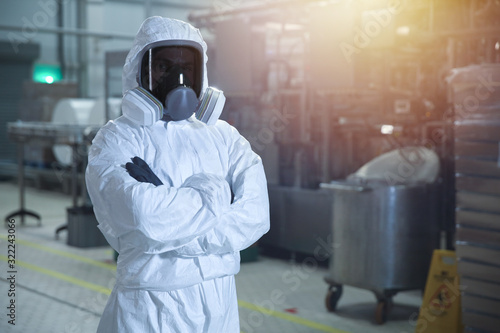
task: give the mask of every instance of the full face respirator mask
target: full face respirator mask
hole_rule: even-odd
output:
[[[183,41],[167,41],[158,43],[143,52],[137,79],[139,86],[126,92],[123,98],[122,107],[124,116],[140,125],[149,126],[161,119],[165,121],[178,121],[190,118],[194,114],[200,120],[210,125],[214,125],[221,113],[225,102],[225,98],[222,91],[209,86],[201,96],[204,65],[202,59],[203,52],[201,46],[195,42]]]

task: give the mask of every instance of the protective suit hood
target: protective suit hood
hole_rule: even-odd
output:
[[[124,95],[127,91],[139,86],[138,75],[143,53],[153,45],[157,45],[168,40],[177,45],[193,45],[193,43],[200,46],[203,51],[202,56],[203,71],[201,92],[200,95],[204,93],[208,85],[207,73],[206,69],[207,57],[206,53],[207,47],[199,30],[188,23],[179,20],[157,16],[153,16],[145,20],[139,29],[130,51],[127,56],[123,69],[122,80],[122,92]]]

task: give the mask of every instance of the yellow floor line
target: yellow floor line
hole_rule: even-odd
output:
[[[255,311],[278,318],[285,320],[324,332],[335,333],[348,333],[348,332],[340,330],[302,318],[288,314],[272,310],[244,301],[238,300],[238,304],[240,307]],[[79,286],[85,288],[102,293],[106,295],[110,295],[111,291],[110,289],[94,284],[54,271],[18,260],[16,260],[16,265],[18,266],[27,268],[47,275]],[[116,266],[98,261],[63,251],[58,250],[31,242],[23,240],[16,239],[16,243],[38,249],[55,254],[97,266],[112,270],[116,270]],[[0,260],[7,261],[7,257],[3,256],[0,256]],[[8,238],[0,234],[0,238],[6,239]]]
[[[272,310],[244,301],[238,300],[238,305],[243,308],[263,313],[263,314],[272,316],[302,325],[317,330],[325,332],[334,333],[348,333],[348,332],[336,329],[326,325],[317,323],[312,321],[288,314],[277,311]]]
[[[98,285],[64,274],[48,269],[38,266],[22,261],[16,259],[15,267],[21,267],[29,269],[70,283],[78,286],[98,292],[106,295],[110,295],[111,290],[105,287]],[[8,258],[0,254],[0,260],[8,262]]]
[[[96,266],[108,269],[112,271],[116,271],[116,265],[104,263],[96,260],[90,259],[86,257],[55,249],[28,241],[24,240],[20,240],[19,238],[16,238],[16,244],[23,245],[37,249],[54,254],[72,259],[90,264]],[[0,238],[7,239],[7,237],[3,235],[0,235]]]

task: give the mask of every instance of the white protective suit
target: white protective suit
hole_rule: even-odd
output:
[[[86,181],[100,229],[110,244],[119,254],[117,266],[117,280],[100,321],[98,332],[113,333],[177,332],[181,333],[198,332],[239,333],[239,321],[234,276],[240,269],[239,252],[258,240],[269,228],[269,208],[266,181],[261,160],[252,150],[248,142],[232,126],[220,120],[213,126],[209,126],[193,117],[177,122],[158,121],[150,127],[139,126],[122,116],[106,124],[97,134],[90,149]],[[203,46],[205,65],[203,91],[207,88],[206,67],[206,45],[197,29],[181,21],[153,16],[144,22],[127,57],[123,72],[123,92],[138,86],[137,75],[140,62],[137,55],[151,43],[162,40],[177,39],[195,41]],[[129,175],[123,166],[135,156],[143,158],[164,184],[157,187],[152,184],[139,182]],[[235,194],[232,205],[230,187]]]

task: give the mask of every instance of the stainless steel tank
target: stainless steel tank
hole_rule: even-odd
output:
[[[393,296],[399,291],[424,288],[433,250],[439,246],[439,230],[437,192],[439,186],[435,183],[416,182],[404,184],[390,185],[381,180],[367,181],[344,180],[321,184],[321,187],[333,191],[333,216],[332,221],[333,253],[330,259],[329,275],[326,279],[330,286],[326,299],[326,306],[331,311],[335,310],[336,304],[341,295],[343,284],[373,291],[378,301],[375,319],[380,324],[386,321],[387,315]]]

